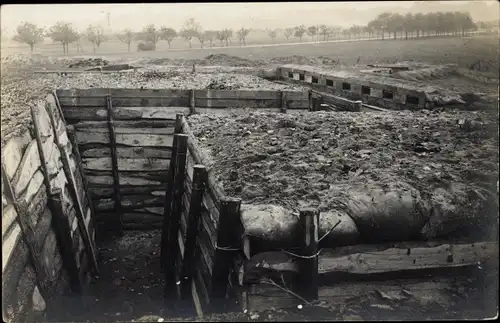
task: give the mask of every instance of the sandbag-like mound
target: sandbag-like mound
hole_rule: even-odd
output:
[[[485,211],[495,209],[496,183],[498,175],[497,121],[486,113],[464,111],[436,114],[423,111],[414,113],[410,111],[382,113],[313,113],[291,114],[255,113],[244,116],[228,116],[194,115],[187,119],[195,136],[202,139],[197,144],[212,157],[211,172],[222,185],[227,195],[241,198],[246,206],[242,215],[248,234],[272,241],[283,241],[294,238],[299,209],[312,206],[320,210],[320,237],[340,219],[347,219],[326,238],[335,244],[351,240],[374,241],[425,239],[447,236],[458,231],[470,229],[491,221],[491,214]],[[472,120],[475,127],[463,127],[462,120]]]

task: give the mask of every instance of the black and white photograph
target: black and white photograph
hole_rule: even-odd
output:
[[[10,3],[0,6],[1,52],[2,317],[4,322],[25,323],[217,322],[497,320],[499,303],[499,158],[500,2],[493,0],[429,1],[408,1],[56,3]]]

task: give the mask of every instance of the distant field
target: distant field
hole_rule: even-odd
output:
[[[355,63],[359,56],[361,63],[390,62],[405,60],[425,61],[430,63],[447,64],[452,63],[467,66],[480,59],[491,61],[498,63],[498,39],[494,36],[476,36],[465,38],[434,38],[406,40],[379,40],[332,43],[308,43],[293,45],[261,46],[255,45],[246,47],[174,49],[161,48],[153,52],[124,52],[123,44],[116,43],[116,49],[112,48],[112,43],[104,43],[101,49],[95,53],[86,51],[85,55],[92,55],[119,58],[132,59],[148,57],[153,58],[192,59],[202,59],[208,55],[221,53],[251,59],[266,59],[278,57],[298,55],[303,56],[325,56],[349,64]],[[38,53],[49,55],[60,55],[60,46],[53,44],[38,49]],[[82,56],[71,49],[70,56]]]

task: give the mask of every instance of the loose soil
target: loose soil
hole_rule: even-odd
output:
[[[187,119],[202,148],[211,159],[211,169],[217,181],[221,183],[227,195],[241,198],[244,204],[277,205],[296,214],[300,208],[313,207],[324,213],[341,209],[352,200],[362,200],[374,192],[396,194],[395,198],[415,200],[415,215],[406,214],[404,209],[386,221],[400,225],[398,217],[408,217],[408,225],[412,226],[414,221],[423,229],[423,224],[433,216],[445,222],[451,217],[461,218],[463,227],[476,228],[492,222],[485,208],[497,200],[498,170],[498,122],[491,113],[469,112],[445,112],[437,114],[425,110],[418,112],[365,113],[306,113],[294,114],[254,113],[244,116],[223,117],[208,115],[194,115]],[[427,238],[452,232],[456,227],[444,228],[428,228]],[[473,124],[467,130],[457,124],[458,120],[470,120]],[[362,220],[349,213],[359,229]],[[401,227],[399,233],[404,238],[404,231]]]

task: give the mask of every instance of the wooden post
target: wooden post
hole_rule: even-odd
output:
[[[187,224],[185,248],[181,273],[181,298],[186,300],[190,298],[191,282],[195,273],[195,250],[197,239],[199,221],[201,216],[202,203],[202,199],[205,191],[207,179],[207,171],[204,165],[194,165],[192,187],[188,219]]]
[[[110,140],[110,144],[112,165],[113,182],[114,190],[115,216],[116,216],[113,230],[120,236],[123,234],[122,211],[119,176],[118,167],[116,147],[116,135],[114,130],[113,121],[112,106],[111,95],[106,95],[107,107],[107,114],[108,128]]]
[[[313,101],[312,95],[312,91],[310,90],[308,90],[308,98],[309,106],[308,110],[310,111],[314,111],[314,105],[312,99]]]
[[[233,264],[235,252],[240,251],[240,243],[241,233],[234,229],[238,227],[238,222],[241,221],[240,214],[241,200],[227,197],[220,201],[219,226],[217,232],[217,244],[214,259],[214,263],[212,273],[212,286],[211,297],[216,302],[212,302],[212,310],[219,311],[223,309],[224,301],[226,297],[230,269]]]
[[[40,292],[46,301],[50,301],[53,294],[50,281],[48,279],[48,273],[40,257],[42,251],[36,240],[33,230],[26,221],[29,217],[28,210],[28,206],[24,201],[18,202],[10,182],[2,164],[2,180],[4,184],[4,192],[2,192],[8,202],[11,202],[17,214],[16,220],[20,227],[22,237],[26,244],[31,262],[34,268],[36,277],[40,287]]]
[[[302,234],[303,240],[301,244],[301,256],[297,260],[299,268],[299,272],[297,280],[297,290],[298,294],[308,301],[317,300],[318,296],[318,244],[319,216],[319,212],[314,209],[305,209],[300,211],[300,227]]]
[[[176,263],[179,250],[178,239],[180,224],[182,197],[184,190],[185,170],[186,162],[187,144],[188,136],[184,134],[175,134],[174,137],[177,137],[176,165],[176,169],[174,170],[173,195],[169,220],[167,245],[165,276],[166,287],[165,292],[166,297],[172,297],[174,292],[176,291]]]
[[[279,91],[279,104],[280,112],[283,113],[287,113],[287,103],[286,92],[282,91]]]
[[[358,101],[354,101],[353,104],[353,111],[355,112],[359,112],[361,111],[363,102],[359,100]]]
[[[52,94],[53,94],[56,104],[56,106],[60,114],[61,120],[65,123],[63,124],[67,124],[63,113],[61,105],[58,98],[56,90],[53,90]]]
[[[71,233],[72,231],[71,226],[69,222],[68,217],[64,212],[63,205],[62,190],[59,188],[55,188],[54,191],[49,198],[49,205],[52,204],[52,221],[56,234],[56,236],[61,253],[64,265],[68,273],[70,286],[72,291],[79,294],[82,293],[83,288],[81,279],[80,278],[78,266],[76,260],[77,255],[75,253],[72,247],[73,245]]]
[[[161,265],[164,270],[165,266],[169,262],[167,258],[168,240],[169,225],[169,221],[171,213],[171,207],[173,199],[174,183],[174,178],[176,166],[177,146],[177,137],[174,135],[182,132],[182,126],[183,114],[176,114],[176,122],[174,132],[173,144],[172,151],[169,168],[168,170],[165,199],[164,212],[162,229],[161,246]]]
[[[194,114],[196,113],[195,104],[195,89],[191,89],[190,92],[190,114]]]
[[[92,264],[95,274],[99,276],[99,272],[95,249],[89,234],[88,229],[85,223],[85,214],[76,186],[76,182],[70,166],[69,159],[65,147],[61,145],[57,131],[55,119],[52,113],[47,112],[53,129],[54,136],[54,140],[60,152],[60,154],[64,172],[68,181],[69,193],[75,204],[76,217],[78,222],[78,226],[86,249],[89,260]],[[35,123],[37,119],[34,118]]]

